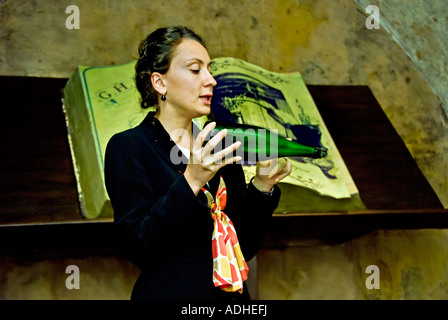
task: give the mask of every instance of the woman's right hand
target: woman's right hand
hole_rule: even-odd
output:
[[[241,160],[241,156],[235,156],[229,159],[225,158],[242,144],[238,141],[228,147],[218,152],[212,154],[213,149],[222,141],[228,130],[222,130],[215,136],[204,146],[203,145],[205,140],[214,128],[216,124],[215,122],[211,122],[200,132],[194,142],[190,152],[190,158],[184,175],[192,190],[197,195],[201,189],[216,173],[219,169],[230,163],[236,162]]]

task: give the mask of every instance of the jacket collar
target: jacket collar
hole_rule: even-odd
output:
[[[146,134],[149,141],[155,148],[160,155],[164,157],[167,162],[171,164],[179,171],[183,173],[185,171],[188,161],[188,160],[183,154],[177,146],[171,139],[168,133],[165,129],[161,123],[155,116],[155,112],[149,112],[141,124]],[[196,137],[200,130],[196,125],[192,122],[194,138]],[[175,156],[173,158],[175,162],[171,159],[172,152]],[[180,154],[181,158],[178,158]]]

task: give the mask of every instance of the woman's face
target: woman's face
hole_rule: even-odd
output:
[[[213,87],[217,84],[210,72],[211,60],[206,49],[198,41],[187,39],[183,39],[179,45],[175,49],[168,72],[163,75],[166,91],[166,99],[165,103],[170,105],[178,116],[193,118],[210,114],[211,99],[213,92]]]

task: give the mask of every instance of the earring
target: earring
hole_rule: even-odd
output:
[[[166,100],[166,98],[165,94],[162,94],[161,100],[164,101]]]

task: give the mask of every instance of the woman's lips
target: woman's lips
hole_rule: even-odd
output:
[[[210,94],[206,94],[208,95],[203,95],[199,97],[201,101],[205,104],[210,105],[211,103],[212,95]]]

